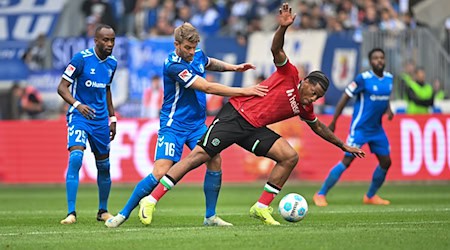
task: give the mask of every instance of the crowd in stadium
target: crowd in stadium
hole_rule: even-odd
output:
[[[92,35],[93,28],[98,23],[105,23],[118,30],[118,35],[129,35],[142,38],[154,35],[171,35],[175,27],[184,22],[191,22],[203,35],[214,35],[218,34],[240,36],[245,36],[251,32],[265,30],[274,28],[273,23],[265,22],[265,19],[274,18],[269,13],[277,9],[282,1],[276,0],[261,0],[253,1],[247,0],[227,1],[221,0],[217,1],[201,0],[169,0],[165,1],[151,0],[85,0],[82,5],[82,11],[86,18],[86,35]],[[318,29],[325,29],[332,32],[360,28],[375,30],[402,30],[408,28],[414,28],[425,25],[416,21],[408,7],[408,1],[400,1],[406,4],[399,4],[399,1],[385,0],[302,0],[293,2],[293,8],[297,15],[296,20],[292,27],[295,30]]]

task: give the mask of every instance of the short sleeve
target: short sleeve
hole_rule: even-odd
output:
[[[364,89],[364,80],[361,74],[358,74],[354,80],[346,87],[345,92],[348,96],[352,97],[357,94],[363,91]]]
[[[199,76],[190,72],[188,68],[185,65],[178,63],[169,66],[168,71],[168,75],[175,81],[179,83],[184,87],[187,88],[191,86]]]
[[[317,118],[314,112],[314,108],[313,104],[308,104],[310,105],[300,105],[300,113],[299,115],[302,120],[308,123],[313,123],[317,121]]]
[[[298,75],[298,71],[296,67],[292,64],[290,62],[286,57],[286,61],[285,62],[281,64],[275,65],[277,69],[277,72],[284,75]]]
[[[62,76],[62,78],[63,78],[71,83],[73,83],[76,78],[83,72],[84,62],[84,60],[81,54],[82,53],[77,53],[71,60],[67,67],[66,68]]]

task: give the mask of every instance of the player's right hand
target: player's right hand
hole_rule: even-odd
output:
[[[81,105],[78,105],[77,109],[85,118],[90,120],[94,119],[96,115],[95,114],[95,110],[88,106],[83,104],[79,104]]]
[[[279,11],[278,21],[280,26],[284,26],[285,27],[291,25],[294,21],[296,16],[295,12],[293,15],[292,12],[292,8],[288,6],[290,5],[287,3],[283,3]]]
[[[262,97],[267,95],[268,90],[268,86],[264,85],[257,84],[257,85],[252,86],[244,88],[246,97],[247,96],[258,96]]]
[[[343,151],[350,153],[355,157],[364,158],[365,156],[365,152],[359,148],[349,146],[349,145],[344,144],[342,148]]]

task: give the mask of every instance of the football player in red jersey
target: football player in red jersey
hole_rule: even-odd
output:
[[[281,224],[271,216],[272,209],[269,205],[282,188],[298,161],[298,154],[286,140],[266,126],[291,117],[298,116],[307,123],[316,134],[345,151],[357,157],[364,157],[365,153],[361,149],[349,146],[336,137],[328,127],[318,120],[313,111],[313,102],[323,96],[328,88],[329,82],[328,78],[320,71],[314,71],[300,81],[296,67],[290,63],[283,49],[284,37],[287,28],[293,23],[295,16],[288,4],[284,3],[280,9],[278,18],[279,26],[274,35],[271,49],[277,70],[267,79],[259,84],[268,86],[269,91],[265,97],[234,97],[223,107],[193,151],[185,158],[173,166],[162,179],[152,194],[146,197],[148,206],[144,211],[147,217],[152,215],[157,201],[169,190],[188,172],[196,168],[235,143],[256,155],[268,157],[276,162],[262,193],[259,199],[250,209],[250,215],[261,220],[266,224],[273,225]]]

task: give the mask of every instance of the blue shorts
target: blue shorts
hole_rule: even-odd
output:
[[[108,120],[102,121],[92,121],[88,120],[83,117],[73,117],[73,119],[68,122],[68,144],[67,148],[74,146],[82,146],[86,149],[86,143],[88,140],[91,150],[94,154],[103,155],[108,154],[110,150],[110,132],[109,127]]]
[[[185,144],[192,150],[196,145],[203,135],[207,130],[207,127],[204,123],[197,128],[191,130],[181,131],[168,127],[161,128],[158,132],[158,136],[157,143],[155,151],[155,161],[161,159],[166,159],[170,160],[174,162],[178,162],[181,158],[182,153],[184,144]]]
[[[379,131],[373,132],[367,132],[359,130],[355,130],[353,134],[349,134],[347,140],[347,144],[354,147],[361,148],[364,144],[368,143],[371,152],[377,155],[385,156],[390,154],[390,147],[389,142],[384,130],[380,129]],[[351,154],[346,152],[345,155],[348,156],[354,156]]]

